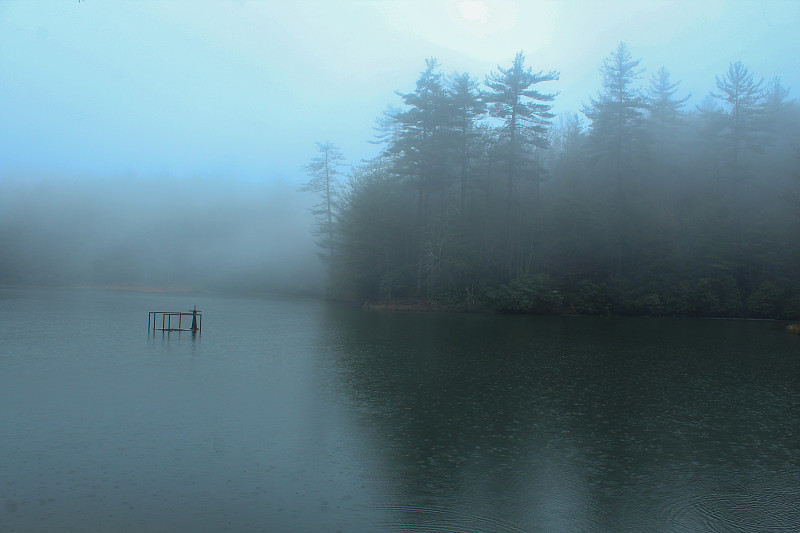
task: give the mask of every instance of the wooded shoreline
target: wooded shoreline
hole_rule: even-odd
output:
[[[387,302],[379,307],[424,310],[438,308],[538,314],[571,313],[588,315],[800,319],[800,112],[800,105],[777,78],[758,78],[739,60],[709,82],[711,91],[701,105],[687,106],[688,98],[663,66],[642,86],[643,68],[623,42],[601,64],[602,85],[579,113],[555,115],[550,110],[557,93],[538,89],[540,85],[557,88],[558,72],[534,71],[520,51],[512,63],[486,75],[483,82],[464,73],[445,76],[436,58],[427,59],[413,91],[396,93],[402,103],[379,119],[378,140],[385,148],[379,157],[351,169],[345,183],[341,153],[332,142],[321,143],[307,170],[310,180],[306,189],[317,194],[315,237],[329,271],[328,295],[337,300]]]

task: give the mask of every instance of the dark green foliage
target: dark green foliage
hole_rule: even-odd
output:
[[[784,290],[773,282],[767,281],[759,285],[757,289],[751,293],[747,300],[748,307],[752,315],[756,317],[769,318],[778,318],[782,315],[780,307],[785,300]]]
[[[782,318],[795,320],[800,319],[800,290],[796,289],[794,290],[790,290],[786,297],[783,308]]]
[[[598,315],[607,314],[610,310],[608,298],[603,287],[588,280],[583,279],[579,281],[570,295],[570,311],[582,314]]]
[[[408,270],[406,258],[414,227],[408,228],[405,206],[409,199],[399,184],[392,180],[387,169],[378,165],[373,165],[354,172],[350,179],[349,194],[345,197],[343,211],[338,222],[338,230],[342,240],[331,266],[331,293],[336,297],[346,299],[376,299],[401,296],[408,290]]]
[[[530,269],[525,263],[525,255],[531,253],[530,247],[535,236],[537,219],[524,220],[526,210],[534,210],[534,217],[539,217],[539,186],[548,174],[540,162],[540,151],[550,146],[546,134],[554,115],[550,112],[555,95],[543,93],[535,88],[538,83],[558,80],[558,72],[534,72],[531,67],[526,67],[524,53],[518,52],[509,68],[498,67],[498,71],[487,75],[485,84],[490,90],[483,96],[488,105],[489,115],[502,121],[495,150],[498,156],[500,173],[504,176],[506,185],[506,200],[504,208],[504,221],[507,231],[504,241],[505,266],[511,276],[525,273]],[[518,195],[528,196],[529,202],[522,204],[515,200]],[[530,223],[527,231],[522,229],[526,222]]]
[[[600,70],[603,77],[603,88],[596,98],[590,98],[590,104],[584,107],[583,112],[591,121],[589,141],[599,168],[610,174],[612,185],[616,190],[633,170],[632,166],[642,141],[641,121],[648,103],[641,91],[632,85],[642,74],[644,70],[638,67],[640,60],[633,60],[627,46],[622,41],[604,62]]]
[[[720,124],[722,128],[722,135],[726,138],[733,170],[737,171],[743,149],[761,149],[762,129],[759,124],[759,116],[764,110],[763,106],[765,94],[762,87],[764,80],[754,81],[753,76],[740,60],[730,64],[728,71],[721,77],[716,77],[716,86],[719,92],[712,92],[711,96],[721,102],[723,108]]]
[[[553,280],[547,274],[540,274],[530,277],[513,279],[509,282],[487,292],[488,304],[494,309],[502,312],[517,313],[551,313],[561,311],[563,307],[564,299]]]
[[[533,88],[537,83],[558,80],[558,73],[554,71],[545,74],[541,71],[534,73],[531,67],[525,67],[525,56],[518,51],[510,68],[498,67],[498,72],[494,72],[487,76],[486,85],[491,91],[484,94],[484,99],[488,103],[490,115],[503,121],[502,140],[507,147],[509,156],[507,173],[512,177],[522,173],[526,160],[530,159],[531,149],[535,147],[546,148],[548,144],[545,134],[553,116],[550,112],[552,105],[544,102],[552,102],[555,95],[543,93]]]
[[[585,110],[587,125],[576,114],[564,115],[552,125],[549,107],[552,96],[534,92],[533,83],[556,80],[556,73],[533,73],[519,53],[510,67],[488,76],[482,97],[474,80],[464,73],[445,81],[438,73],[438,63],[429,59],[412,93],[399,93],[405,107],[391,112],[383,121],[385,154],[353,172],[335,229],[341,240],[331,265],[333,286],[341,297],[364,300],[413,300],[422,306],[515,313],[571,313],[605,315],[800,318],[800,186],[797,144],[800,140],[800,107],[774,79],[765,94],[740,63],[732,64],[727,74],[717,79],[717,91],[699,108],[683,111],[685,100],[664,68],[651,77],[647,98],[636,82],[644,72],[622,42],[602,65],[603,89]]]
[[[735,280],[728,277],[702,278],[690,284],[689,311],[689,316],[714,317],[734,317],[741,308],[741,297]]]

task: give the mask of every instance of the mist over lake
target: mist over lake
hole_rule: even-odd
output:
[[[1,285],[70,286],[114,286],[245,291],[262,291],[322,294],[323,277],[310,232],[309,198],[296,192],[296,187],[286,182],[255,183],[219,178],[192,179],[119,177],[107,178],[58,178],[40,179],[12,177],[0,180],[0,240],[4,252],[0,260]]]
[[[65,1],[0,1],[0,530],[13,532],[340,531],[659,532],[800,531],[800,388],[800,56],[797,52],[800,1],[647,0],[464,0],[136,2]]]

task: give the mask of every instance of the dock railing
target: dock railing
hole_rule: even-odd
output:
[[[148,321],[148,333],[152,330],[155,334],[155,331],[169,332],[176,331],[188,331],[197,332],[202,330],[202,312],[197,310],[195,305],[195,309],[187,312],[169,311],[153,311],[149,312]],[[184,316],[192,316],[191,327],[187,328],[182,327],[182,320]],[[173,317],[177,317],[177,327],[172,326],[171,321]],[[161,328],[158,328],[157,319],[160,314],[162,321]]]

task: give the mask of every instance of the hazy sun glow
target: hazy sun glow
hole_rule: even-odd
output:
[[[464,20],[468,22],[485,24],[488,20],[489,11],[486,3],[481,0],[464,0],[459,3],[457,8],[459,14]]]

